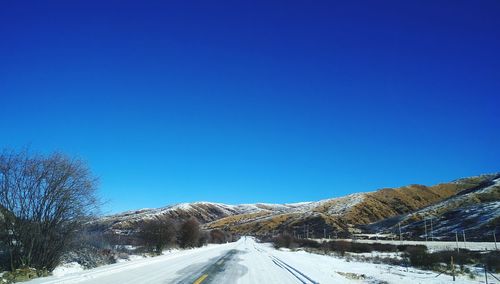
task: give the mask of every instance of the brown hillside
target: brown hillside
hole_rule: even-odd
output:
[[[356,205],[347,212],[344,216],[344,220],[349,223],[356,224],[368,224],[383,219],[394,216],[411,212],[450,197],[469,187],[462,184],[456,184],[449,183],[445,184],[441,184],[429,187],[421,185],[412,185],[394,189],[390,188],[386,188],[366,195],[364,201]]]
[[[477,177],[462,179],[454,182],[438,184],[433,186],[411,185],[398,188],[386,188],[374,192],[357,195],[354,199],[359,199],[359,202],[352,202],[353,198],[343,197],[322,202],[307,212],[284,214],[280,212],[273,212],[271,207],[268,211],[249,214],[244,214],[223,218],[208,224],[207,228],[219,228],[228,230],[235,233],[248,234],[262,234],[271,233],[275,230],[293,232],[299,230],[298,228],[308,225],[314,235],[323,235],[325,227],[331,232],[335,231],[354,232],[357,226],[369,224],[391,217],[415,211],[490,182],[493,176],[486,175]],[[348,201],[352,201],[351,205],[343,205]]]

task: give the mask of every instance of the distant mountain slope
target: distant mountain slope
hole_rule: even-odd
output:
[[[403,234],[407,237],[425,239],[425,231],[427,226],[427,236],[435,239],[448,240],[455,240],[455,232],[460,233],[461,239],[464,230],[469,240],[480,239],[488,239],[493,240],[492,234],[496,227],[500,226],[500,175],[495,175],[491,178],[483,181],[479,185],[460,192],[460,193],[451,197],[416,211],[379,222],[368,225],[366,228],[372,232],[380,232],[385,233],[398,231],[397,225],[400,221]],[[470,179],[464,179],[457,182],[462,183],[470,181]],[[433,224],[431,233],[431,218]]]
[[[196,218],[201,223],[205,223],[220,219],[229,216],[240,214],[256,212],[261,210],[257,205],[228,205],[219,203],[203,202],[196,202],[194,203],[183,203],[156,209],[143,209],[102,217],[94,221],[89,224],[93,227],[120,233],[127,233],[136,230],[139,224],[146,220],[168,217],[178,220],[188,219],[192,217]]]
[[[410,215],[449,200],[464,200],[455,204],[455,209],[470,204],[480,204],[489,208],[485,203],[468,200],[475,198],[477,192],[496,183],[500,174],[471,177],[433,186],[413,185],[397,188],[387,188],[373,192],[353,194],[343,197],[322,200],[315,202],[305,202],[289,204],[269,204],[265,203],[234,205],[206,202],[184,203],[157,209],[143,209],[100,218],[92,223],[95,228],[121,234],[133,233],[142,221],[165,216],[181,220],[193,217],[197,219],[208,229],[221,229],[239,234],[251,234],[260,235],[286,231],[292,234],[313,237],[336,234],[340,236],[363,230],[382,230],[391,231],[395,223],[391,223],[393,219],[398,220],[399,216],[407,216],[408,231],[411,223],[420,221],[417,216]],[[493,202],[498,202],[498,196],[493,195]]]
[[[243,234],[265,234],[276,231],[287,231],[292,234],[298,235],[321,236],[335,234],[345,235],[355,232],[361,232],[361,226],[403,214],[409,213],[459,194],[490,184],[497,175],[484,175],[477,177],[462,179],[448,183],[440,184],[433,186],[412,185],[394,189],[388,188],[373,192],[356,194],[307,204],[308,210],[283,212],[273,212],[261,213],[256,216],[252,214],[243,214],[223,218],[207,224],[207,228],[219,228]]]

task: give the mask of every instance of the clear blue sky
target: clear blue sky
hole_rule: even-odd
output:
[[[157,207],[172,203],[202,200],[230,203],[307,201],[414,183],[432,184],[465,176],[500,171],[500,1],[313,1],[171,1],[91,1],[87,0],[31,1],[5,0],[0,5],[0,146],[17,148],[29,145],[33,151],[49,152],[59,150],[85,159],[101,181],[100,192],[109,202],[104,209],[106,213],[146,207]]]

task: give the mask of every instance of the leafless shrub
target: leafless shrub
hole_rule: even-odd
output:
[[[151,251],[160,254],[165,247],[170,245],[175,242],[175,238],[177,231],[176,224],[169,218],[160,218],[146,221],[142,224],[140,229],[139,238],[143,245],[147,247]]]
[[[99,204],[96,194],[96,180],[92,175],[85,163],[77,159],[73,159],[58,153],[45,156],[32,154],[27,151],[16,152],[12,151],[2,151],[0,155],[0,217],[0,241],[4,247],[9,259],[10,270],[23,266],[52,270],[58,263],[61,256],[68,247],[83,221],[96,213]]]
[[[179,232],[179,236],[178,241],[181,248],[196,247],[201,245],[199,241],[200,241],[201,232],[199,223],[196,219],[192,218],[187,220],[182,223]]]
[[[209,240],[211,243],[215,243],[219,244],[224,243],[227,241],[227,237],[225,233],[222,230],[216,229],[210,231],[209,236],[210,236]]]
[[[283,248],[281,247],[287,248],[291,248],[294,243],[294,240],[292,236],[288,235],[279,235],[273,239],[273,244],[275,248]]]

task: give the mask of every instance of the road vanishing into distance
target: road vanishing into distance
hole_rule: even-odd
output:
[[[319,283],[300,268],[289,263],[278,255],[279,251],[275,250],[267,245],[258,243],[252,237],[243,237],[237,242],[183,251],[170,255],[165,255],[109,265],[74,273],[60,277],[50,277],[36,279],[28,283],[84,283],[115,284],[134,283],[187,283],[191,284],[212,283],[305,283],[310,284]]]
[[[70,268],[65,274],[57,273],[53,276],[35,279],[26,283],[33,284],[71,284],[75,283],[92,284],[160,284],[176,283],[203,284],[213,283],[220,284],[232,283],[253,284],[274,284],[353,283],[383,283],[396,284],[415,283],[430,284],[451,283],[453,277],[449,274],[409,267],[405,265],[394,265],[368,262],[351,257],[342,258],[333,256],[310,253],[300,250],[294,251],[274,249],[269,243],[260,243],[251,237],[243,237],[236,242],[217,245],[210,245],[195,249],[166,251],[162,256],[135,259],[87,270],[75,270]],[[458,275],[455,284],[477,284],[482,280],[483,270],[479,269],[476,274],[476,278],[471,278],[465,274]],[[402,257],[397,252],[389,253],[373,252],[359,255],[382,257]],[[485,244],[477,243],[478,248]],[[500,274],[494,277],[500,278]]]

